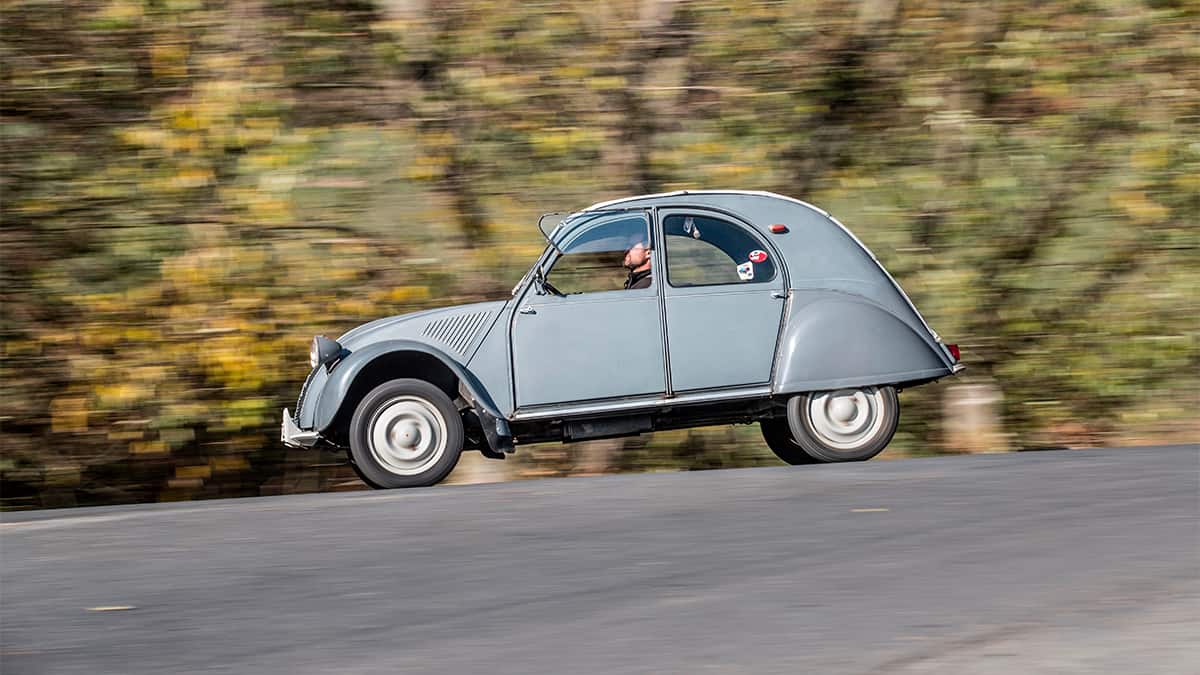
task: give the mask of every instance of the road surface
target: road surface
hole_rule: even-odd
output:
[[[1031,453],[871,462],[859,464],[560,479],[394,492],[347,493],[9,514],[0,526],[0,668],[5,673],[658,673],[1197,673],[1200,659],[1200,446]]]

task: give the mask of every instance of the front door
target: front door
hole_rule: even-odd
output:
[[[513,315],[512,330],[513,367],[517,407],[662,394],[665,390],[665,370],[657,274],[639,275],[633,289],[624,288],[630,272],[625,266],[628,252],[639,247],[650,256],[653,249],[647,215],[642,211],[587,215],[567,225],[557,244],[561,252],[545,260],[544,285],[535,280],[526,288]]]
[[[664,287],[671,384],[674,393],[705,389],[766,384],[770,378],[786,295],[783,269],[763,240],[744,224],[706,211],[660,211],[667,273]]]

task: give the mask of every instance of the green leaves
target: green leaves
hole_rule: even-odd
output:
[[[5,98],[2,208],[4,389],[0,396],[6,482],[20,468],[23,495],[53,473],[54,502],[254,493],[297,467],[276,445],[278,408],[294,405],[311,333],[335,334],[377,316],[505,294],[541,247],[536,215],[644,190],[730,187],[775,190],[831,209],[875,251],[946,339],[964,345],[968,379],[987,379],[1003,390],[1005,432],[1019,444],[1043,440],[1068,425],[1140,440],[1191,424],[1200,336],[1194,294],[1200,283],[1200,120],[1195,13],[1174,2],[1126,5],[1002,2],[983,7],[937,3],[786,2],[574,3],[406,3],[9,2],[0,13]],[[755,439],[695,432],[642,443],[621,470],[762,462]],[[940,388],[915,389],[896,448],[926,451],[941,439]],[[128,491],[104,493],[96,485],[124,481]]]

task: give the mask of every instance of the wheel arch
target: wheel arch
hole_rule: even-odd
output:
[[[907,323],[885,309],[864,299],[849,296],[817,299],[793,310],[780,338],[772,389],[777,394],[783,394],[872,385],[895,385],[934,380],[952,373],[952,366],[932,335],[923,335]]]
[[[315,403],[314,428],[329,437],[336,437],[346,429],[357,404],[369,392],[383,382],[402,377],[425,380],[438,387],[453,400],[461,395],[477,413],[500,417],[486,389],[468,369],[435,347],[419,342],[407,340],[392,340],[375,343],[351,353],[335,366]]]

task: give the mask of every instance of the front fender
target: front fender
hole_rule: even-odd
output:
[[[882,308],[864,299],[823,297],[795,307],[781,338],[773,387],[774,393],[790,393],[872,385],[896,384],[934,379],[952,374],[952,365],[931,335],[924,336],[904,321]]]
[[[483,412],[494,418],[503,419],[487,391],[475,376],[465,367],[442,351],[427,344],[411,340],[398,339],[376,342],[356,350],[338,362],[321,387],[319,394],[313,400],[312,429],[324,432],[331,425],[356,378],[375,360],[386,355],[404,352],[421,353],[435,358],[456,375],[478,413]]]

